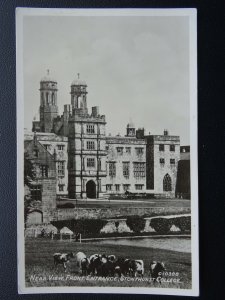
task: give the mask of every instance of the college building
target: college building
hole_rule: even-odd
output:
[[[166,130],[160,135],[145,135],[145,128],[138,128],[131,122],[126,126],[124,136],[118,135],[114,136],[106,135],[106,116],[102,114],[97,106],[92,107],[89,111],[87,99],[88,92],[86,82],[78,77],[72,82],[70,93],[71,100],[69,104],[64,105],[64,110],[61,117],[58,112],[57,81],[49,76],[49,72],[40,82],[40,94],[39,121],[33,120],[32,132],[25,130],[24,141],[26,159],[33,163],[37,170],[35,183],[40,190],[36,194],[43,203],[46,191],[50,194],[55,193],[55,199],[48,198],[48,205],[55,206],[56,198],[84,199],[89,198],[105,198],[111,195],[121,195],[125,193],[146,194],[154,195],[156,197],[171,198],[175,197],[176,191],[178,163],[180,159],[180,137],[172,135]],[[50,186],[55,185],[54,191],[44,183],[51,181]],[[35,193],[31,183],[29,188],[32,193]]]

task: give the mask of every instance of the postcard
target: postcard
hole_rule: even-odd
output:
[[[197,100],[197,9],[54,9],[16,8],[17,88],[17,146],[18,255],[18,292],[23,294],[36,293],[103,293],[180,295],[199,296],[198,217]]]

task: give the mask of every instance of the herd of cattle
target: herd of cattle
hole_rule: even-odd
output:
[[[144,261],[140,259],[136,260],[120,257],[117,258],[114,254],[109,255],[101,254],[94,254],[89,257],[86,256],[83,252],[79,252],[75,254],[71,252],[72,253],[55,253],[53,256],[55,267],[59,264],[63,265],[65,272],[68,264],[72,258],[75,258],[76,263],[82,276],[87,276],[89,275],[106,277],[108,276],[112,277],[117,276],[119,277],[124,276],[130,276],[135,277],[139,276],[144,277]],[[151,261],[149,265],[149,270],[148,274],[153,280],[159,277],[162,277],[162,273],[165,269],[164,263],[155,261]]]

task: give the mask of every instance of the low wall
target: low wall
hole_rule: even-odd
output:
[[[64,209],[58,209],[54,211],[53,218],[54,221],[60,220],[83,219],[103,219],[123,217],[134,215],[144,216],[148,217],[168,215],[186,214],[191,212],[190,208],[165,207],[157,207],[153,208],[149,207],[122,207],[118,208],[86,208]]]

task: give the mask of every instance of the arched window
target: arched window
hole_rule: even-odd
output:
[[[41,105],[44,105],[44,93],[42,91],[41,96]]]
[[[164,176],[163,183],[163,191],[172,191],[172,185],[171,176],[170,178],[169,174],[167,174]]]
[[[46,93],[46,103],[48,106],[49,102],[49,95],[50,94]]]
[[[55,96],[53,92],[52,95],[52,105],[55,105]]]

